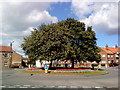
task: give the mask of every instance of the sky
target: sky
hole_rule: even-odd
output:
[[[107,44],[111,47],[113,47],[116,45],[118,45],[118,2],[90,2],[90,0],[70,0],[69,2],[65,2],[65,0],[57,0],[54,2],[41,2],[43,1],[37,2],[24,2],[21,0],[17,0],[20,2],[16,2],[11,0],[11,1],[4,2],[0,2],[0,24],[1,22],[0,29],[0,37],[1,37],[0,41],[0,45],[7,46],[9,46],[12,41],[14,41],[13,45],[13,49],[18,53],[24,56],[24,51],[22,50],[20,45],[23,43],[23,38],[30,35],[34,27],[37,27],[44,23],[55,23],[59,21],[64,20],[68,18],[73,18],[81,22],[84,22],[86,25],[86,27],[91,25],[96,34],[97,40],[97,46],[101,47],[105,47],[106,43]]]

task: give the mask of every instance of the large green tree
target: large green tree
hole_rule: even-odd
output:
[[[82,60],[95,61],[99,62],[100,60],[99,50],[96,46],[96,38],[95,33],[92,29],[92,27],[89,27],[85,28],[85,24],[76,20],[72,18],[68,18],[68,19],[61,21],[57,23],[53,23],[48,25],[41,25],[38,29],[34,29],[34,30],[31,34],[31,35],[24,38],[24,43],[23,41],[22,47],[25,52],[25,54],[29,56],[30,59],[34,60],[38,59],[51,60],[51,61],[57,59],[64,60],[68,60],[69,58],[72,62],[72,68],[74,68],[74,60],[78,60],[78,61]]]

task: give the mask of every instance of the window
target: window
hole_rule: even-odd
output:
[[[3,53],[4,58],[5,57],[8,57],[8,53]]]
[[[116,57],[119,57],[118,53],[117,55],[116,53]]]
[[[6,62],[4,62],[4,66],[8,66],[8,63]]]
[[[102,61],[102,63],[106,63],[106,61]]]
[[[116,60],[116,63],[120,62],[118,61],[120,60]]]
[[[103,57],[105,57],[105,54],[100,55]]]
[[[109,65],[111,62],[112,61],[108,61]]]
[[[111,57],[111,55],[108,55],[108,57]]]

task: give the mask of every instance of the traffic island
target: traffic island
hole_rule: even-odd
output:
[[[95,70],[85,69],[57,69],[55,70],[47,70],[47,75],[102,75],[109,74],[107,72],[99,70]],[[46,74],[45,71],[45,70],[40,69],[38,70],[23,70],[22,73],[30,74],[31,76],[31,74],[35,75],[39,74],[37,75],[42,75]]]
[[[53,72],[81,72],[79,73],[84,72],[92,72],[92,70],[88,69],[57,69]]]

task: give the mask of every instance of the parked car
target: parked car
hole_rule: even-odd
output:
[[[119,65],[116,63],[110,63],[109,65],[110,67],[117,66]]]

